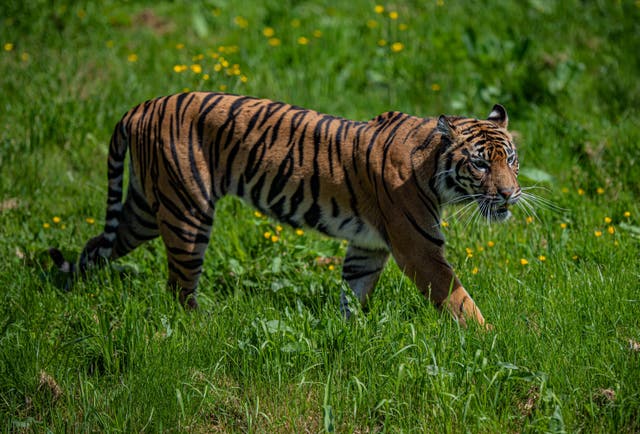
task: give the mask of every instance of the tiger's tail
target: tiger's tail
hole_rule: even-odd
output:
[[[104,229],[101,234],[89,240],[82,251],[77,265],[66,260],[60,250],[56,248],[49,249],[49,254],[55,265],[60,271],[73,277],[79,274],[84,277],[87,269],[95,265],[101,265],[111,258],[119,227],[122,220],[123,199],[123,185],[125,158],[128,147],[128,141],[124,122],[122,121],[116,126],[110,142],[108,160],[108,187],[107,206]]]

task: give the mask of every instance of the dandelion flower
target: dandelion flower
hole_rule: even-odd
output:
[[[86,223],[93,225],[95,223],[95,219],[91,217],[89,217],[85,219]]]
[[[546,261],[546,256],[542,255],[541,255],[537,258],[542,262]]]
[[[248,80],[247,76],[246,75],[242,75],[240,78],[240,80],[242,83],[246,83]]]
[[[262,32],[265,37],[270,38],[274,36],[275,34],[275,30],[271,27],[265,27]]]
[[[396,53],[402,51],[404,48],[404,44],[400,42],[394,42],[391,46],[391,51]]]
[[[577,193],[578,191],[578,195],[583,195],[585,194],[585,190],[581,188],[578,188]]]
[[[607,231],[609,234],[613,235],[615,233],[615,229],[614,226],[608,226]]]
[[[381,47],[383,47],[387,45],[387,41],[385,39],[382,39],[378,40],[377,44]]]
[[[563,223],[565,222],[561,223],[560,222],[560,226],[562,229],[566,229],[568,225],[566,224],[568,223]]]
[[[533,222],[533,218],[532,216],[528,216],[527,218],[526,216],[526,223],[529,224]]]
[[[52,219],[53,223],[58,224],[61,222],[61,218],[58,216],[54,216]]]
[[[185,65],[174,65],[173,70],[174,72],[179,73],[184,72],[187,68],[187,66]]]
[[[273,37],[268,40],[268,44],[273,47],[275,47],[281,45],[281,41],[279,38]]]
[[[374,8],[375,13],[380,14],[384,13],[384,6],[380,5],[376,5]]]
[[[435,92],[437,92],[441,90],[441,86],[437,83],[433,83],[431,86],[431,90]]]
[[[227,90],[227,86],[223,84],[222,83],[219,87],[219,90],[223,92]]]
[[[328,267],[329,270],[332,271],[336,268],[335,267],[333,264],[330,264]]]
[[[569,191],[570,190],[566,187],[563,187],[561,190],[562,193],[568,193]]]
[[[275,242],[279,241],[279,237],[276,235],[272,235],[271,238],[270,238],[273,243],[277,243]]]
[[[185,48],[185,44],[183,43],[177,43],[175,46],[176,49],[181,50]]]
[[[270,239],[272,235],[272,233],[268,231],[263,234],[263,235],[265,239]]]
[[[137,54],[133,53],[131,53],[127,56],[127,60],[132,63],[138,61],[138,57]]]
[[[594,234],[597,238],[598,237],[602,236],[602,231],[598,230],[596,230],[595,232],[594,230]]]
[[[277,225],[275,229],[276,229],[277,232],[281,232],[283,229],[284,228],[280,225]]]
[[[302,229],[299,228],[295,230],[296,235],[301,236],[305,233],[304,232]]]
[[[441,226],[444,228],[445,228],[449,226],[449,223],[446,221],[442,220],[441,222]]]
[[[623,215],[625,218],[629,218],[631,215],[631,213],[629,211],[625,211]]]
[[[202,73],[202,66],[199,64],[192,64],[190,67],[191,71],[196,74],[198,74]]]
[[[44,223],[43,224],[43,228],[47,229],[50,228],[51,225],[47,222],[46,222]]]
[[[397,20],[399,16],[398,12],[394,11],[390,11],[392,12],[389,12],[389,18],[393,20]]]
[[[307,37],[301,36],[297,39],[298,44],[303,45],[307,45],[309,43],[309,39]]]
[[[401,31],[406,31],[408,29],[408,25],[404,23],[400,23],[398,29]]]
[[[604,220],[605,223],[608,224],[612,222],[612,219],[609,217],[605,217]]]
[[[601,187],[598,187],[596,190],[597,194],[601,195],[604,194],[605,190]]]
[[[9,52],[13,50],[14,48],[14,44],[9,42],[6,42],[3,47],[5,51]]]
[[[316,30],[312,31],[314,32],[312,33],[315,38],[321,38],[323,34],[321,30],[316,29]]]
[[[249,23],[247,19],[241,16],[236,16],[234,19],[234,23],[240,28],[244,29],[248,27]]]
[[[487,246],[491,248],[492,247],[494,247],[495,243],[496,242],[490,241],[488,241]]]
[[[524,266],[528,265],[529,261],[527,259],[523,258],[520,259],[520,263],[523,267]]]
[[[472,249],[468,247],[465,249],[467,256],[467,258],[469,258],[473,257],[473,249]]]
[[[263,214],[259,211],[255,210],[257,211],[254,211],[254,216],[257,218],[262,218],[263,216]]]
[[[475,275],[476,274],[477,274],[479,270],[478,271],[478,267],[474,267],[471,272],[471,273]]]

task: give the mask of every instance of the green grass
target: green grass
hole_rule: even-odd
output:
[[[640,7],[634,1],[494,1],[481,7],[471,2],[403,2],[384,4],[384,14],[374,12],[375,3],[362,0],[333,3],[278,1],[118,2],[9,0],[0,6],[0,289],[0,426],[4,432],[42,431],[343,432],[640,432],[640,296],[638,290],[640,255],[639,71]],[[392,262],[385,271],[369,311],[346,323],[339,315],[341,242],[307,232],[301,235],[258,216],[236,199],[221,201],[200,287],[200,312],[186,314],[165,290],[166,266],[161,242],[150,243],[65,293],[46,256],[50,245],[76,256],[88,238],[100,232],[106,197],[106,152],[111,129],[128,108],[148,98],[188,89],[219,90],[268,97],[363,121],[391,108],[427,117],[445,113],[483,117],[497,101],[506,106],[519,144],[523,183],[562,210],[537,209],[533,220],[521,211],[504,225],[469,224],[464,218],[447,220],[448,257],[495,331],[465,330],[430,305]],[[263,235],[280,233],[276,243]]]

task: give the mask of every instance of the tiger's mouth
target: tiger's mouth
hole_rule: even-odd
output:
[[[508,219],[512,215],[509,209],[509,203],[493,203],[479,202],[479,210],[481,214],[485,218],[490,221],[503,221]]]

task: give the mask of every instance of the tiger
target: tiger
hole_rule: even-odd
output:
[[[343,282],[339,308],[346,318],[352,315],[349,299],[365,308],[390,256],[424,295],[439,309],[448,311],[463,327],[471,320],[484,327],[485,321],[481,312],[444,256],[445,239],[441,227],[443,206],[453,203],[477,204],[477,210],[487,221],[503,221],[511,216],[510,207],[517,203],[522,192],[518,182],[519,161],[504,106],[495,104],[486,120],[458,116],[418,117],[395,111],[384,112],[368,121],[355,121],[271,100],[231,94],[208,92],[188,92],[151,99],[129,110],[116,125],[109,145],[107,206],[103,232],[86,243],[77,263],[66,261],[58,248],[48,250],[56,266],[67,274],[84,276],[91,267],[98,267],[128,254],[141,244],[160,236],[165,246],[168,265],[168,286],[187,310],[198,308],[196,293],[218,200],[229,194],[239,197],[262,213],[296,228],[305,227],[348,242],[341,272]],[[123,181],[126,153],[130,152],[127,194],[123,203]]]

